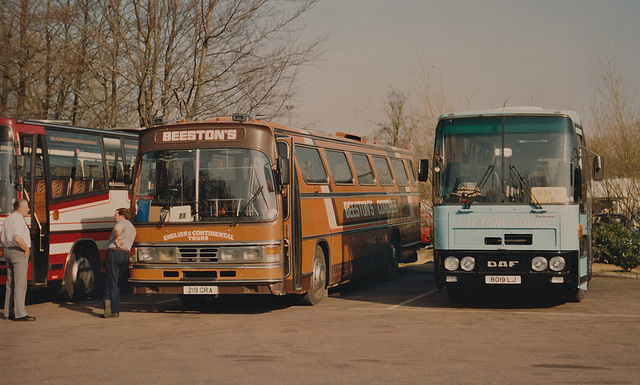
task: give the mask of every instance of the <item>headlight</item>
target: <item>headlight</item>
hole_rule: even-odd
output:
[[[457,270],[459,265],[459,261],[458,258],[452,256],[448,256],[444,261],[444,268],[450,271],[454,271]]]
[[[562,257],[557,256],[552,258],[551,259],[549,263],[550,269],[557,272],[561,271],[565,268],[566,264],[565,259]]]
[[[243,260],[246,262],[260,262],[263,260],[263,256],[262,249],[260,248],[246,248],[243,252]]]
[[[139,247],[136,249],[137,253],[137,260],[140,262],[153,262],[168,263],[172,263],[176,261],[176,249],[172,247]]]
[[[139,261],[144,262],[153,260],[153,248],[139,247],[137,249],[137,253],[138,259]]]
[[[460,264],[461,268],[466,271],[472,271],[475,267],[475,258],[471,256],[466,256],[461,260]]]
[[[531,266],[534,271],[540,272],[546,270],[548,265],[547,259],[541,256],[537,256],[532,259]]]
[[[239,262],[243,259],[241,259],[242,254],[241,253],[241,249],[237,248],[225,248],[220,250],[219,254],[219,258],[221,262]]]
[[[254,263],[258,262],[275,263],[282,261],[282,248],[278,245],[273,245],[271,246],[237,247],[221,248],[218,253],[220,262],[225,263]]]

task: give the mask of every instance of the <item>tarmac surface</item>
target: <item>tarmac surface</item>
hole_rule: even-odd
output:
[[[422,250],[417,262],[400,266],[398,280],[386,281],[375,279],[349,283],[333,289],[317,306],[299,306],[296,296],[229,296],[197,306],[184,305],[175,295],[123,295],[121,317],[107,320],[100,317],[103,312],[101,297],[79,302],[36,301],[26,308],[38,321],[26,323],[0,320],[0,371],[3,385],[32,383],[41,384],[63,384],[79,382],[95,384],[300,384],[481,384],[637,384],[640,377],[640,338],[637,332],[640,319],[640,280],[616,278],[638,276],[634,273],[623,273],[615,266],[597,265],[584,302],[574,303],[555,298],[505,295],[461,302],[451,302],[445,291],[434,287],[431,250]]]

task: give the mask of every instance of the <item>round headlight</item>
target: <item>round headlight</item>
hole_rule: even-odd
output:
[[[565,268],[566,264],[565,260],[563,257],[558,256],[551,258],[551,259],[549,263],[550,269],[554,271],[561,271]]]
[[[475,267],[475,258],[471,256],[466,256],[461,260],[460,264],[461,268],[466,271],[472,271]]]
[[[539,272],[543,271],[547,269],[548,265],[547,259],[541,256],[537,256],[532,259],[531,266],[533,270]]]
[[[447,270],[452,271],[458,270],[459,262],[458,258],[452,256],[448,256],[444,261],[444,266]]]

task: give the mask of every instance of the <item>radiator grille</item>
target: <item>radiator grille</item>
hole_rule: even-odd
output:
[[[178,262],[185,263],[218,263],[218,249],[206,247],[207,248],[187,247],[178,248]]]

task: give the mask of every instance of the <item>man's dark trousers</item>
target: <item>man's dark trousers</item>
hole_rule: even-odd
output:
[[[104,297],[104,300],[110,300],[111,304],[111,314],[119,314],[120,308],[120,291],[118,283],[119,278],[128,266],[129,253],[127,250],[113,249],[108,249],[105,261],[106,277]]]

